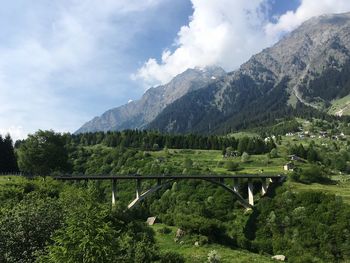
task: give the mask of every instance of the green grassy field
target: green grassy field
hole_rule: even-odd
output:
[[[341,196],[344,202],[348,204],[350,204],[350,176],[348,175],[345,175],[341,176],[335,176],[331,179],[333,179],[333,184],[320,184],[316,183],[310,184],[304,184],[293,182],[287,182],[287,186],[288,184],[290,186],[292,190],[299,192],[304,191],[317,191],[332,194],[339,196]]]
[[[155,230],[156,236],[156,240],[159,247],[162,252],[169,251],[176,252],[182,255],[186,258],[186,262],[193,263],[200,263],[207,262],[207,256],[210,251],[216,250],[221,257],[221,262],[226,263],[233,263],[231,262],[244,263],[257,262],[261,263],[270,262],[274,262],[267,256],[252,253],[247,251],[239,250],[232,249],[227,247],[215,244],[210,244],[199,246],[192,245],[186,244],[180,244],[175,242],[174,239],[177,228],[168,226],[167,227],[171,229],[171,233],[167,234],[160,233],[158,230],[166,226],[161,224],[156,224],[151,227]]]
[[[329,110],[328,113],[333,114],[335,114],[341,110],[343,110],[342,113],[342,115],[350,115],[350,95],[347,96],[342,98],[338,100],[333,101],[332,104],[332,105]]]
[[[164,158],[163,162],[168,166],[182,166],[186,158],[187,159],[192,159],[194,167],[205,167],[207,174],[215,173],[216,174],[257,174],[264,173],[279,174],[283,173],[283,165],[287,162],[282,158],[276,158],[268,160],[266,155],[251,155],[249,162],[245,163],[241,162],[241,157],[223,158],[221,151],[209,150],[182,150],[170,149],[167,154],[163,151],[154,152],[150,152],[153,157],[158,158]],[[225,162],[232,161],[239,164],[239,170],[232,172],[228,171],[225,167]]]

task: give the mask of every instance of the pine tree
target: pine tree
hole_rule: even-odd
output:
[[[3,139],[1,135],[0,138],[0,173],[13,173],[18,172],[18,169],[17,162],[13,146],[13,142],[9,134]]]

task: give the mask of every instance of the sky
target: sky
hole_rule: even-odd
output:
[[[22,138],[40,129],[45,130],[52,129],[59,132],[73,132],[86,122],[108,110],[139,98],[149,87],[163,84],[188,68],[216,65],[223,67],[227,71],[235,70],[253,55],[270,46],[311,17],[327,13],[340,13],[350,11],[350,0],[342,0],[175,0],[38,0],[34,1],[20,0],[3,0],[0,9],[0,134],[10,133],[14,140]]]

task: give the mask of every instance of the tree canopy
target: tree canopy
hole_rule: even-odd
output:
[[[64,138],[61,134],[50,131],[42,131],[40,130],[33,135],[29,135],[27,139],[23,142],[21,144],[18,150],[18,160],[19,166],[21,171],[29,173],[34,174],[46,175],[56,171],[64,172],[69,168],[68,163],[68,154],[65,146],[65,142]]]

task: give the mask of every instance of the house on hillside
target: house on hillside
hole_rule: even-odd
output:
[[[290,163],[285,164],[283,168],[284,168],[285,171],[293,171],[295,167],[293,163],[289,162]]]
[[[321,131],[319,132],[320,138],[324,138],[329,135],[328,134],[326,131],[325,131]]]

